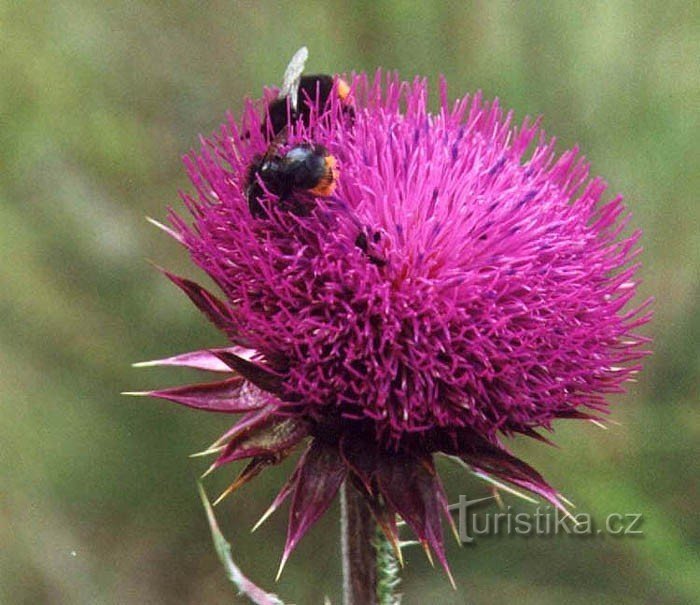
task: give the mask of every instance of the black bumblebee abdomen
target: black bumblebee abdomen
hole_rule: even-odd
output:
[[[326,161],[327,151],[321,146],[300,145],[291,149],[282,159],[280,166],[280,171],[287,180],[290,187],[300,189],[311,189],[317,186],[320,180],[323,179],[327,171]]]
[[[300,78],[299,87],[297,97],[291,105],[297,107],[297,111],[289,110],[292,122],[300,117],[304,123],[308,124],[310,113],[310,103],[312,107],[318,100],[319,108],[323,109],[331,93],[334,83],[334,78],[329,75],[307,75]],[[273,136],[278,134],[287,126],[288,110],[287,103],[289,98],[285,97],[274,101],[268,106],[269,118]]]
[[[267,214],[260,201],[266,191],[278,197],[281,207],[287,207],[297,214],[307,214],[308,209],[296,194],[319,196],[330,196],[334,190],[337,178],[336,160],[322,144],[300,144],[292,148],[284,154],[271,153],[267,157],[257,158],[249,167],[246,179],[246,195],[250,211],[253,216],[261,218]]]

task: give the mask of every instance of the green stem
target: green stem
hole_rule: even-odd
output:
[[[377,527],[373,517],[361,494],[346,482],[341,489],[341,536],[343,571],[343,605],[381,605],[377,598],[377,558],[374,544],[376,535]]]
[[[396,593],[396,589],[400,581],[399,573],[400,569],[399,564],[394,553],[393,547],[379,527],[377,527],[374,542],[376,553],[377,579],[377,585],[376,592],[378,605],[399,605],[402,597]]]

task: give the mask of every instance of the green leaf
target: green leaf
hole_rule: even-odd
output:
[[[247,578],[233,560],[230,543],[226,541],[220,530],[211,504],[201,483],[197,482],[199,494],[206,513],[214,544],[215,549],[229,579],[238,589],[240,594],[247,596],[255,605],[284,605],[283,601],[273,594],[264,591]]]

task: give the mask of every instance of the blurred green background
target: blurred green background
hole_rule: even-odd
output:
[[[408,552],[404,578],[405,604],[700,603],[698,487],[700,359],[700,229],[699,180],[700,4],[696,2],[387,2],[131,2],[127,1],[0,2],[0,389],[0,603],[90,604],[95,603],[237,603],[215,556],[194,484],[205,463],[187,458],[228,427],[229,418],[192,412],[163,402],[119,397],[119,391],[167,385],[194,378],[188,371],[132,370],[129,363],[223,342],[182,295],[145,262],[149,258],[187,275],[196,276],[183,250],[144,221],[144,215],[163,218],[167,204],[178,204],[178,189],[188,187],[179,159],[248,95],[258,96],[263,85],[278,83],[289,56],[304,43],[310,48],[309,70],[327,72],[397,68],[403,76],[446,74],[453,95],[478,89],[515,109],[517,117],[544,114],[547,131],[557,134],[562,150],[579,142],[592,164],[627,200],[645,234],[641,295],[655,295],[654,355],[628,395],[616,398],[610,431],[581,423],[560,423],[556,437],[560,450],[519,440],[512,444],[583,510],[600,519],[613,512],[644,514],[643,538],[484,538],[474,546],[448,549],[459,590],[454,593],[442,573],[431,569],[419,549]],[[272,498],[291,465],[273,470],[219,507],[218,516],[245,572],[292,603],[320,603],[326,594],[339,604],[340,569],[336,506],[303,541],[276,587],[273,580],[284,540],[286,509],[253,535],[247,531]],[[451,495],[486,496],[485,485],[446,465],[443,469]],[[225,470],[206,484],[212,496],[231,479]],[[506,502],[525,511],[532,507],[509,497]]]

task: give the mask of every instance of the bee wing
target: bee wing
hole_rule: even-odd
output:
[[[285,70],[283,82],[279,95],[279,98],[291,97],[292,110],[296,111],[297,105],[298,92],[301,76],[304,70],[305,64],[308,58],[308,50],[306,46],[302,47],[294,54]]]

